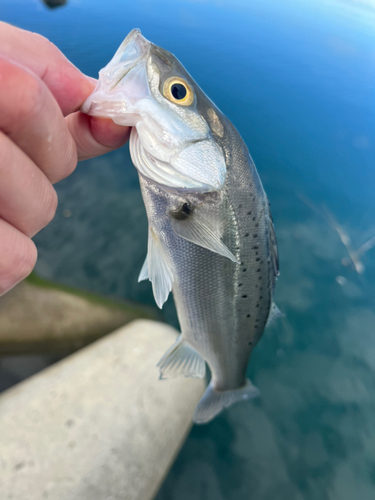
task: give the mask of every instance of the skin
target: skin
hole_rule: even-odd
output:
[[[95,87],[95,81],[81,73],[53,44],[43,37],[0,22],[0,296],[30,274],[36,263],[37,251],[31,238],[49,223],[54,217],[58,202],[53,184],[67,177],[75,170],[78,161],[101,155],[119,147],[127,142],[130,129],[113,123],[110,119],[86,116],[78,111],[85,100]]]

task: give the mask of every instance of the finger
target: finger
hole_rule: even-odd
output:
[[[128,141],[130,132],[130,127],[124,127],[116,124],[110,119],[92,117],[78,112],[70,115],[65,119],[68,127],[77,147],[78,160],[82,160],[101,155],[122,146]]]
[[[8,291],[19,282],[30,274],[35,265],[37,257],[37,251],[33,241],[4,220],[0,219],[0,296]]]
[[[41,170],[31,161],[29,157],[14,144],[7,136],[0,132],[0,217],[28,236],[33,236],[50,222],[54,217],[57,205],[57,195],[51,184]]]
[[[31,159],[46,175],[51,182],[56,182],[67,176],[75,169],[77,162],[77,153],[75,143],[68,129],[58,104],[44,83],[33,74],[21,67],[0,58],[0,130],[4,131]]]
[[[44,81],[57,101],[64,115],[67,115],[74,111],[78,110],[88,96],[95,88],[95,84],[78,70],[59,50],[58,48],[45,38],[40,35],[20,29],[0,21],[0,56],[10,61],[13,61],[27,68]]]

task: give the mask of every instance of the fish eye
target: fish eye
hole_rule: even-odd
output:
[[[189,106],[193,102],[194,98],[194,94],[189,84],[183,79],[179,77],[171,77],[166,80],[163,87],[163,92],[164,96],[170,101],[177,104],[185,106]]]

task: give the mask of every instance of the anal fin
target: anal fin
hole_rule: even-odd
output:
[[[196,350],[190,346],[187,342],[182,339],[180,335],[174,344],[170,347],[157,364],[160,370],[160,378],[162,379],[178,377],[180,376],[196,378],[204,378],[206,368],[204,359],[200,356]]]

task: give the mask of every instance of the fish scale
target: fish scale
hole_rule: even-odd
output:
[[[175,277],[173,292],[181,328],[182,338],[190,343],[207,361],[211,369],[216,388],[223,391],[244,386],[246,378],[246,370],[252,349],[258,341],[268,319],[272,298],[272,288],[270,284],[270,266],[268,237],[269,223],[267,199],[249,153],[243,150],[242,140],[238,133],[227,124],[229,138],[223,145],[229,159],[227,179],[223,189],[224,197],[222,205],[229,204],[232,210],[225,210],[223,241],[239,260],[240,266],[226,258],[176,236],[165,216],[178,202],[180,196],[168,195],[141,176],[140,181],[149,223],[162,237],[167,249],[169,258],[175,264]],[[235,215],[236,225],[231,221],[230,212]]]
[[[156,302],[160,308],[172,290],[182,333],[158,363],[161,379],[175,376],[204,377],[206,362],[210,367],[212,379],[196,409],[193,420],[198,423],[208,422],[221,411],[235,402],[255,397],[259,392],[245,376],[250,356],[271,316],[279,312],[271,300],[278,270],[278,253],[268,201],[254,164],[243,140],[233,125],[208,98],[173,55],[149,42],[137,30],[133,30],[124,41],[109,64],[99,72],[99,85],[83,106],[83,111],[92,115],[109,117],[119,124],[133,127],[130,139],[130,154],[139,174],[140,184],[149,224],[148,252],[138,280],[147,279],[151,281]]]

